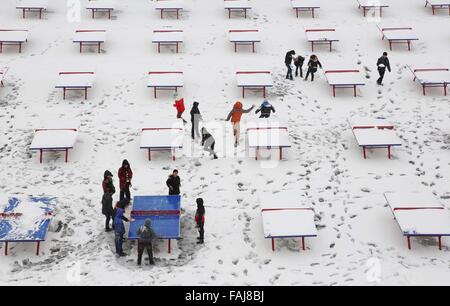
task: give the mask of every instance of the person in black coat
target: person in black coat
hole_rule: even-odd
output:
[[[102,183],[103,193],[102,202],[102,214],[106,216],[105,225],[105,231],[107,232],[111,231],[110,224],[110,223],[113,219],[112,220],[113,212],[113,196],[116,190],[113,184],[113,175],[110,171],[106,170],[104,173],[104,179]]]
[[[294,80],[293,79],[292,72],[292,68],[291,66],[293,58],[294,55],[296,54],[294,50],[290,50],[292,51],[287,52],[285,58],[285,64],[288,70],[287,71],[286,79]]]
[[[209,152],[211,157],[212,155],[214,159],[218,159],[217,155],[214,150],[215,146],[215,140],[213,136],[209,133],[205,127],[203,127],[201,131],[202,134],[202,138],[201,145],[204,146],[204,150]]]
[[[181,181],[180,177],[178,175],[178,170],[175,169],[172,174],[173,175],[170,175],[166,182],[167,187],[168,185],[169,191],[169,195],[180,195],[180,191]]]
[[[309,75],[311,74],[311,81],[314,81],[314,73],[316,73],[318,69],[318,67],[322,68],[322,65],[318,59],[319,58],[315,55],[311,55],[307,66],[308,66],[307,74],[306,75],[305,80],[307,80]]]
[[[377,66],[380,78],[377,80],[377,84],[379,85],[383,85],[382,84],[386,70],[387,68],[390,73],[391,71],[391,69],[389,60],[387,56],[388,55],[387,52],[384,52],[382,56],[377,61]]]
[[[198,107],[199,106],[199,102],[194,102],[192,108],[190,112],[192,128],[191,129],[191,135],[192,139],[195,139],[195,137],[200,137],[199,127],[199,123],[202,119],[202,117],[200,111]]]
[[[275,114],[275,108],[267,101],[269,100],[264,100],[261,105],[255,112],[255,114],[259,114],[257,113],[261,112],[261,114],[259,118],[269,118],[271,114],[271,112],[274,112]]]
[[[195,221],[199,232],[199,236],[197,239],[197,244],[203,244],[204,242],[204,231],[205,217],[205,213],[204,202],[202,198],[198,198],[196,201],[197,205],[197,208],[195,216]]]
[[[295,73],[295,77],[298,77],[300,71],[300,77],[303,78],[303,66],[305,59],[305,58],[299,55],[298,56],[294,58],[294,64],[296,68]]]

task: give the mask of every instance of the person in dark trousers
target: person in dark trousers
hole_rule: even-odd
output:
[[[113,175],[110,171],[106,170],[104,173],[104,179],[102,183],[103,193],[104,193],[102,199],[102,214],[105,215],[106,219],[105,224],[105,229],[106,233],[111,231],[110,224],[111,221],[113,216],[113,196],[116,190],[113,184]]]
[[[125,208],[125,201],[120,201],[118,206],[116,209],[114,219],[115,240],[116,254],[117,254],[122,257],[127,256],[123,251],[123,246],[125,231],[125,227],[123,222],[129,222],[129,220],[124,216]]]
[[[175,169],[166,182],[167,187],[168,185],[169,191],[169,195],[180,195],[180,192],[181,180],[178,174],[178,170]]]
[[[133,175],[129,162],[125,159],[122,163],[122,167],[118,170],[119,183],[120,191],[120,201],[125,200],[129,203],[131,199],[130,188],[132,186],[131,182]]]
[[[298,56],[294,58],[294,64],[296,68],[295,73],[295,77],[298,77],[300,72],[300,77],[303,78],[303,66],[305,59],[305,58],[299,55]]]
[[[292,67],[291,66],[294,55],[296,54],[294,50],[290,50],[292,51],[287,52],[285,58],[285,64],[287,68],[287,72],[286,79],[288,79],[293,80],[292,69]]]
[[[382,84],[386,70],[387,68],[389,72],[391,72],[391,68],[389,60],[387,56],[388,56],[387,52],[384,52],[382,56],[377,60],[377,66],[380,78],[377,80],[377,84],[379,85],[383,85]]]
[[[158,237],[152,227],[151,221],[150,219],[146,219],[143,226],[140,227],[137,232],[139,238],[138,241],[138,257],[137,264],[140,266],[142,263],[142,257],[145,250],[149,257],[149,261],[150,265],[154,265],[153,250],[153,241]]]
[[[205,127],[203,127],[201,131],[202,135],[202,139],[201,144],[204,148],[204,150],[209,152],[211,157],[212,155],[214,159],[218,159],[217,155],[214,150],[215,146],[215,140],[213,136],[209,133]]]
[[[195,137],[200,137],[199,127],[199,123],[202,119],[202,117],[200,111],[198,107],[199,106],[199,102],[194,102],[192,108],[190,112],[192,128],[191,131],[191,135],[192,139],[195,139]]]
[[[257,113],[261,112],[261,114],[259,118],[269,118],[271,114],[271,112],[274,112],[275,114],[275,108],[267,101],[269,100],[264,100],[261,105],[255,112],[255,114],[259,114]]]
[[[204,242],[204,234],[205,214],[204,201],[201,197],[196,200],[197,206],[197,208],[195,216],[195,221],[199,232],[199,236],[197,239],[197,244],[203,244]]]
[[[316,73],[318,69],[318,67],[322,68],[322,65],[318,59],[319,58],[315,55],[311,55],[307,66],[308,68],[305,80],[308,80],[308,76],[311,74],[311,81],[314,81],[314,73]]]

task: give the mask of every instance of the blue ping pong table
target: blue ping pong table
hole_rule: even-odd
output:
[[[131,219],[128,237],[129,240],[138,240],[139,238],[137,232],[139,228],[143,226],[146,219],[149,218],[152,222],[152,227],[160,239],[168,239],[168,252],[171,253],[171,239],[180,239],[180,232],[181,196],[135,196],[133,200],[133,205],[131,215]]]
[[[4,242],[4,255],[8,256],[8,244],[14,242],[20,243],[27,242],[31,242],[36,243],[36,255],[39,255],[40,243],[44,241],[48,230],[56,203],[56,198],[42,197],[26,197],[22,198],[10,197],[7,203],[0,203],[0,205],[6,204],[3,211],[0,214],[0,242]]]

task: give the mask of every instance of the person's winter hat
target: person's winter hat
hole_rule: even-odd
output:
[[[108,170],[107,169],[104,173],[104,179],[108,178],[109,177],[113,177],[113,174]]]
[[[238,109],[238,110],[242,109],[243,106],[241,102],[239,101],[237,101],[234,105],[234,109]]]
[[[147,218],[144,222],[144,226],[148,228],[151,228],[152,223],[151,219]]]
[[[267,99],[265,99],[262,104],[263,106],[268,107],[271,105]]]
[[[194,107],[198,107],[199,106],[199,102],[195,101],[194,100],[193,105]]]
[[[204,205],[204,200],[201,198],[197,198],[196,201],[197,205],[202,206]]]
[[[383,52],[383,56],[387,56],[389,54],[387,52]]]
[[[128,161],[128,160],[124,159],[122,163],[122,167],[124,167],[126,164],[130,169],[130,165]]]

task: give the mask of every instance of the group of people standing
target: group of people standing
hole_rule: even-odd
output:
[[[300,75],[301,78],[303,78],[303,66],[305,61],[305,57],[295,54],[297,53],[293,50],[286,52],[285,60],[285,64],[287,68],[287,72],[286,79],[292,80],[294,79],[293,74],[293,63],[295,68],[295,77],[298,77]],[[317,71],[319,67],[322,68],[322,65],[319,60],[317,56],[313,54],[310,58],[307,64],[307,70],[305,80],[308,80],[308,78],[311,74],[311,81],[314,81],[314,75]]]
[[[303,79],[303,66],[305,61],[304,57],[300,55],[296,55],[295,50],[291,50],[286,53],[285,59],[285,63],[287,70],[286,79],[293,80],[293,63],[295,68],[295,77],[298,77],[299,74]],[[391,68],[387,52],[383,52],[382,56],[378,59],[376,64],[379,75],[377,82],[378,85],[382,85],[382,84],[386,70],[391,72]],[[317,71],[319,67],[322,69],[322,65],[319,60],[317,56],[313,54],[310,58],[307,64],[307,72],[304,80],[308,80],[309,75],[311,75],[311,81],[314,81],[314,75]]]
[[[117,192],[113,182],[113,174],[108,170],[105,171],[102,183],[103,194],[102,201],[102,213],[105,217],[105,231],[108,232],[114,230],[115,238],[115,250],[117,255],[121,257],[127,256],[123,250],[124,237],[126,233],[124,222],[131,222],[125,215],[125,211],[131,200],[131,194],[130,190],[133,173],[128,160],[123,160],[122,165],[118,171],[120,191],[119,201],[113,207],[113,195]],[[139,237],[138,242],[138,265],[141,265],[144,251],[147,251],[150,264],[154,265],[153,250],[153,241],[159,237],[152,227],[151,219],[144,220],[144,225],[139,228],[137,233]],[[197,244],[204,244],[204,238],[205,209],[203,199],[199,198],[196,200],[197,206],[195,220],[199,233]],[[166,181],[169,195],[181,195],[181,180],[179,176],[178,170],[175,169]]]

